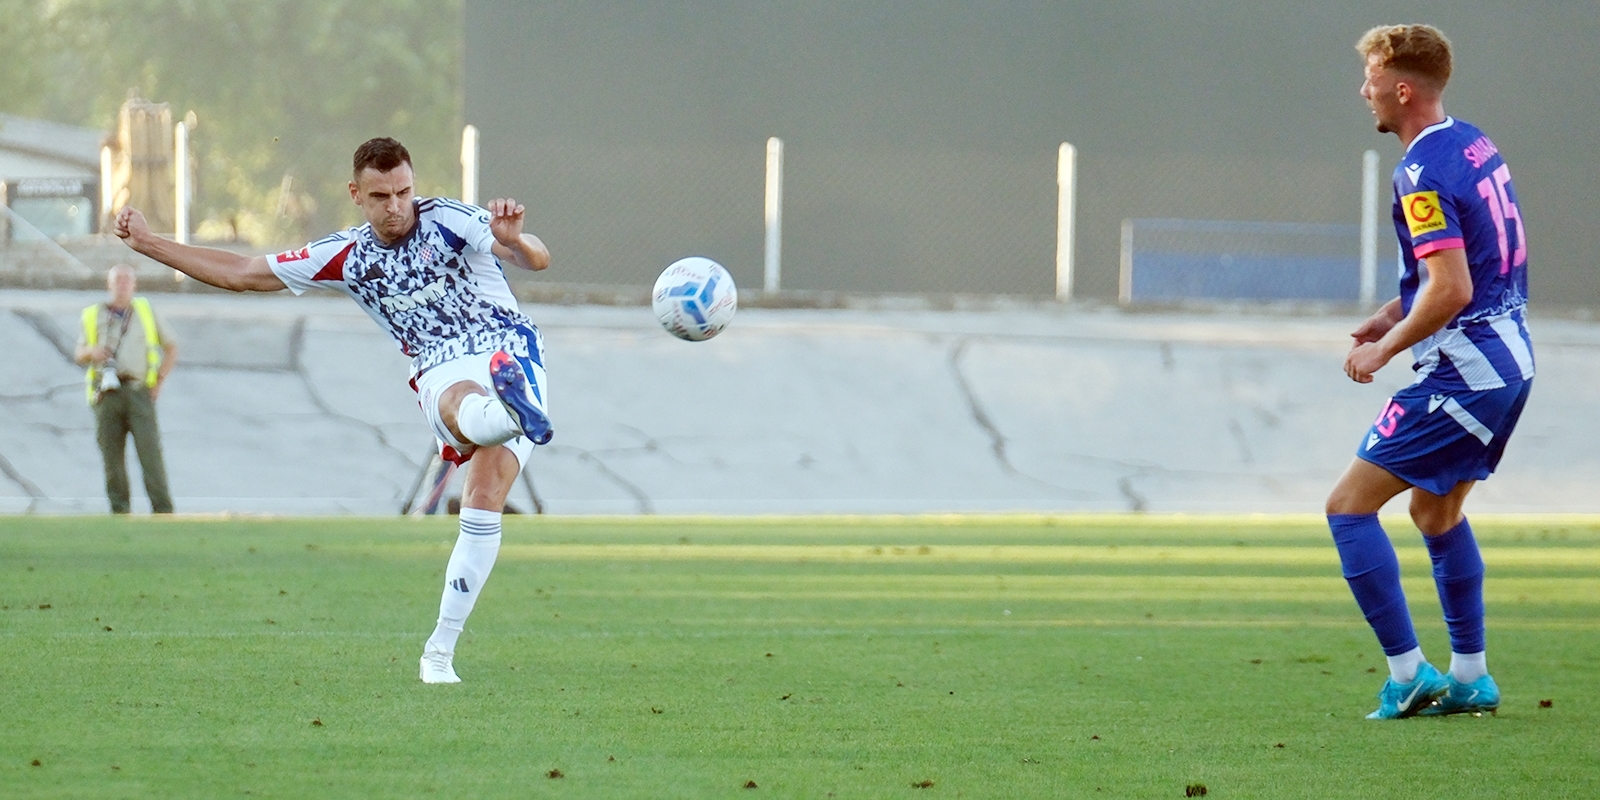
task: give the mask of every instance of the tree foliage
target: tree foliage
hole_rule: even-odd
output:
[[[195,215],[203,235],[242,238],[261,244],[301,240],[355,222],[359,216],[346,191],[351,153],[359,143],[374,136],[392,136],[406,143],[413,156],[420,193],[454,195],[459,187],[461,48],[461,0],[262,0],[245,4],[227,0],[0,0],[0,40],[7,42],[8,57],[0,62],[0,110],[113,130],[118,108],[132,93],[172,106],[176,120],[193,110],[198,123],[190,138],[196,169]]]

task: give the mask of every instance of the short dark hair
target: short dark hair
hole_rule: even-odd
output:
[[[369,167],[384,173],[390,172],[402,164],[411,165],[411,158],[406,148],[397,140],[387,137],[369,139],[356,149],[353,159],[353,175],[358,178],[362,171]]]

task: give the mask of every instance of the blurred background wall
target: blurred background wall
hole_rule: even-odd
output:
[[[664,264],[686,254],[722,259],[744,287],[761,285],[764,140],[773,135],[786,141],[783,287],[801,289],[1048,294],[1054,289],[1056,147],[1065,140],[1079,147],[1078,294],[1115,297],[1121,219],[1137,217],[1356,223],[1360,214],[1361,152],[1378,149],[1384,182],[1401,154],[1396,138],[1377,134],[1360,97],[1361,65],[1352,43],[1373,24],[1424,21],[1441,27],[1455,44],[1458,62],[1445,107],[1490,132],[1512,167],[1529,221],[1535,299],[1544,304],[1595,304],[1600,294],[1591,254],[1600,248],[1600,161],[1593,158],[1600,122],[1600,19],[1592,0],[1560,0],[1517,6],[1475,0],[1430,7],[1366,0],[1303,4],[1269,0],[1139,0],[1110,4],[1069,0],[810,2],[465,0],[464,120],[482,129],[482,198],[510,194],[526,201],[557,258],[548,280],[646,285]]]

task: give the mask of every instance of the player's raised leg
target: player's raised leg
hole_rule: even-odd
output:
[[[436,628],[426,643],[420,665],[420,678],[425,683],[456,683],[460,681],[453,668],[453,657],[457,641],[496,561],[501,541],[501,520],[504,503],[532,446],[524,437],[509,445],[478,448],[469,462],[463,495],[458,538],[446,568],[445,581]]]
[[[435,432],[450,434],[439,438],[453,446],[460,444],[461,448],[470,450],[470,446],[487,447],[498,445],[524,435],[520,424],[503,403],[474,381],[460,381],[450,386],[438,397],[436,410],[438,422],[445,430]]]
[[[542,336],[535,328],[519,327],[515,332],[519,335],[507,341],[507,348],[491,354],[489,365],[492,384],[498,398],[515,418],[521,432],[538,445],[547,444],[553,434],[547,409],[548,402],[545,375]]]
[[[1437,590],[1451,642],[1452,651],[1447,691],[1419,714],[1434,715],[1496,711],[1500,701],[1500,690],[1487,670],[1484,603],[1482,591],[1485,567],[1470,524],[1460,510],[1475,481],[1462,481],[1448,494],[1441,497],[1417,488],[1412,492],[1411,513],[1429,550]]]
[[[1327,517],[1340,558],[1344,577],[1384,651],[1391,671],[1379,695],[1380,705],[1368,718],[1391,719],[1414,715],[1446,690],[1446,680],[1425,658],[1418,643],[1400,579],[1399,562],[1393,547],[1376,514],[1389,499],[1410,488],[1407,483],[1379,466],[1358,458],[1351,464],[1327,500]]]
[[[543,367],[542,340],[535,328],[519,327],[507,339],[504,349],[455,361],[435,368],[436,374],[425,373],[422,382],[428,386],[421,401],[437,436],[445,443],[464,453],[478,446],[494,446],[524,435],[535,444],[546,444],[553,432],[548,415],[546,377]]]

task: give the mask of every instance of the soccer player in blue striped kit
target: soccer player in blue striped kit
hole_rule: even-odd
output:
[[[1410,348],[1416,380],[1389,399],[1326,502],[1328,519],[1348,584],[1387,656],[1390,672],[1372,719],[1496,710],[1501,691],[1487,672],[1483,595],[1484,564],[1462,506],[1473,486],[1494,472],[1527,399],[1535,368],[1526,322],[1527,246],[1524,223],[1509,170],[1492,141],[1474,126],[1444,114],[1441,95],[1452,69],[1451,43],[1437,30],[1424,24],[1374,27],[1356,45],[1366,64],[1361,94],[1371,108],[1379,132],[1396,134],[1407,150],[1395,171],[1393,215],[1401,253],[1400,294],[1356,329],[1344,371],[1363,384],[1395,356]],[[1442,674],[1422,655],[1402,588],[1398,560],[1376,513],[1391,499],[1409,489],[1411,516],[1426,544],[1453,651],[1448,674]]]

